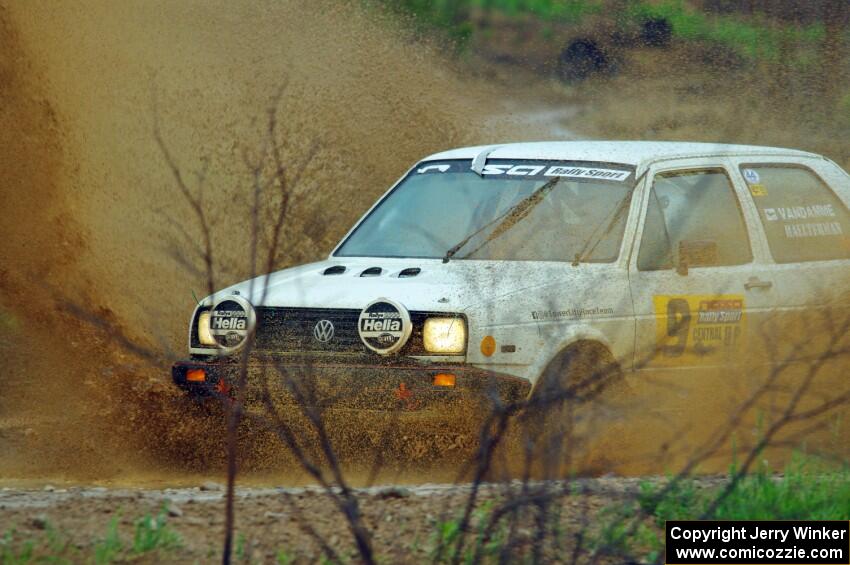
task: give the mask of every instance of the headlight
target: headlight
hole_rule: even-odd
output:
[[[209,310],[200,313],[198,320],[198,337],[201,344],[216,346],[217,342],[210,331],[210,323],[211,315]]]
[[[428,352],[437,353],[445,353],[454,354],[463,352],[466,344],[466,332],[465,321],[461,318],[435,318],[427,318],[424,325],[423,335],[424,347]]]

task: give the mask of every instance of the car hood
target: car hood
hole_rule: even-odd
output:
[[[361,309],[377,298],[388,298],[402,304],[410,310],[462,312],[482,303],[491,303],[506,299],[531,289],[552,284],[556,281],[563,288],[565,274],[575,276],[580,269],[571,268],[569,264],[560,264],[536,262],[512,262],[453,260],[447,263],[434,259],[336,258],[283,270],[234,285],[218,292],[204,301],[210,304],[218,298],[237,292],[256,306],[302,307],[315,308],[352,308]],[[422,269],[415,276],[399,277],[402,270],[413,268]],[[325,270],[335,266],[346,267],[342,274],[324,274]],[[381,268],[379,275],[363,275],[365,269]]]

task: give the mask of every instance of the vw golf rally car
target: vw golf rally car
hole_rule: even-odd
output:
[[[575,365],[563,362],[580,354],[594,363],[605,361],[622,371],[715,367],[749,352],[771,318],[787,327],[846,300],[850,278],[850,177],[838,165],[819,155],[787,149],[717,144],[636,142],[551,142],[469,147],[435,154],[416,164],[361,218],[325,261],[283,270],[229,287],[203,300],[193,313],[189,331],[189,360],[173,365],[173,382],[196,396],[230,391],[247,347],[249,379],[310,379],[319,390],[334,388],[328,406],[368,410],[442,408],[455,400],[476,398],[495,403],[525,398]]]

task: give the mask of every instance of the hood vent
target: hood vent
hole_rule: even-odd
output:
[[[322,274],[326,276],[331,275],[338,275],[342,274],[346,271],[346,267],[342,265],[335,265],[325,269]]]
[[[370,267],[361,272],[360,277],[380,276],[382,272],[382,268],[378,267]]]
[[[420,274],[421,269],[417,267],[413,267],[411,268],[406,268],[399,272],[398,278],[409,278],[414,277]]]

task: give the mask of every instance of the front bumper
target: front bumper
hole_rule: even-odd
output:
[[[262,403],[267,395],[275,401],[295,405],[308,405],[326,409],[346,409],[362,411],[416,411],[458,409],[479,406],[484,409],[526,398],[530,390],[530,383],[522,378],[459,364],[443,364],[423,365],[412,363],[369,363],[331,362],[320,360],[264,359],[249,361],[245,366],[245,398],[248,405]],[[243,367],[237,360],[191,361],[176,362],[171,369],[174,384],[196,397],[211,397],[234,394]],[[454,386],[439,386],[434,383],[436,375],[454,375]],[[203,370],[203,381],[199,380],[201,375],[197,370]]]

